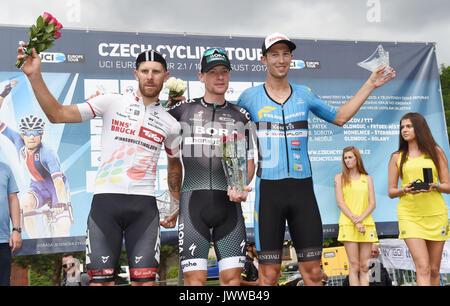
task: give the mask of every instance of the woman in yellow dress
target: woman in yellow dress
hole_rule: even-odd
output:
[[[439,273],[444,244],[448,237],[448,229],[449,225],[447,207],[441,193],[450,193],[450,177],[447,159],[443,151],[435,142],[425,118],[418,113],[407,113],[400,119],[400,133],[399,150],[391,155],[388,172],[388,193],[391,198],[400,197],[397,208],[399,232],[399,238],[404,240],[410,252],[415,265],[417,285],[439,285]],[[421,190],[415,190],[411,183],[417,179],[425,180],[422,168],[431,168],[433,180],[429,187]],[[400,177],[402,185],[398,189],[398,181]]]
[[[353,146],[344,148],[342,156],[342,172],[335,176],[335,192],[337,204],[341,211],[339,222],[339,230],[338,241],[343,242],[349,261],[349,280],[350,286],[369,286],[369,262],[371,257],[372,243],[378,242],[378,239],[372,213],[376,206],[375,201],[374,185],[372,178],[365,169],[363,163],[359,150]]]

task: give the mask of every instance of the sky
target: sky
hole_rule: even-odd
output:
[[[134,32],[207,34],[263,37],[274,32],[282,32],[291,38],[306,39],[319,39],[413,42],[436,42],[437,63],[450,67],[450,0],[444,0],[230,0],[226,1],[206,0],[76,0],[32,0],[10,1],[1,0],[0,5],[0,25],[17,25],[30,26],[45,11],[51,12],[67,28],[123,31]]]

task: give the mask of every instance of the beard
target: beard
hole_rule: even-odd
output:
[[[139,89],[141,93],[144,97],[151,98],[155,98],[159,97],[159,95],[162,89],[163,85],[163,83],[159,84],[153,83],[150,84],[156,87],[150,88],[146,88],[144,82],[139,82]]]

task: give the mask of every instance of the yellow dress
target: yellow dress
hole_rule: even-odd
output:
[[[418,238],[435,241],[445,241],[448,237],[448,229],[449,225],[447,207],[444,199],[440,192],[433,190],[433,191],[414,194],[407,193],[401,196],[397,207],[397,211],[399,228],[399,239],[412,238]],[[431,168],[433,175],[433,182],[438,182],[438,174],[437,169],[431,158],[423,154],[422,156],[415,158],[408,157],[403,166],[403,178],[401,182],[401,188],[403,188],[418,178],[424,180],[422,168]],[[397,165],[400,170],[401,154],[400,153]]]
[[[363,213],[368,206],[369,202],[369,190],[368,181],[366,175],[361,174],[359,180],[351,180],[351,182],[342,186],[344,201],[345,203],[353,214],[360,215]],[[338,241],[365,242],[378,242],[378,238],[376,230],[375,223],[371,214],[365,218],[362,222],[366,230],[364,234],[359,232],[351,220],[342,211],[339,220],[339,230]]]

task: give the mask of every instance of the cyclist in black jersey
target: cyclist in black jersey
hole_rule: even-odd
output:
[[[180,122],[182,133],[182,156],[185,173],[181,192],[179,222],[179,254],[184,276],[184,285],[205,285],[207,276],[207,264],[210,242],[214,242],[215,251],[218,259],[219,269],[219,280],[221,285],[239,285],[241,272],[245,262],[246,230],[240,202],[246,199],[246,195],[242,198],[232,191],[227,195],[228,187],[222,164],[222,156],[221,149],[223,136],[236,132],[246,135],[249,144],[250,138],[251,123],[249,115],[244,109],[225,101],[225,93],[228,88],[231,66],[225,51],[218,48],[205,50],[202,59],[201,71],[198,76],[205,86],[205,93],[204,97],[176,103],[168,112]],[[254,167],[252,149],[248,153],[249,183],[253,177]],[[247,186],[247,191],[252,190]]]

